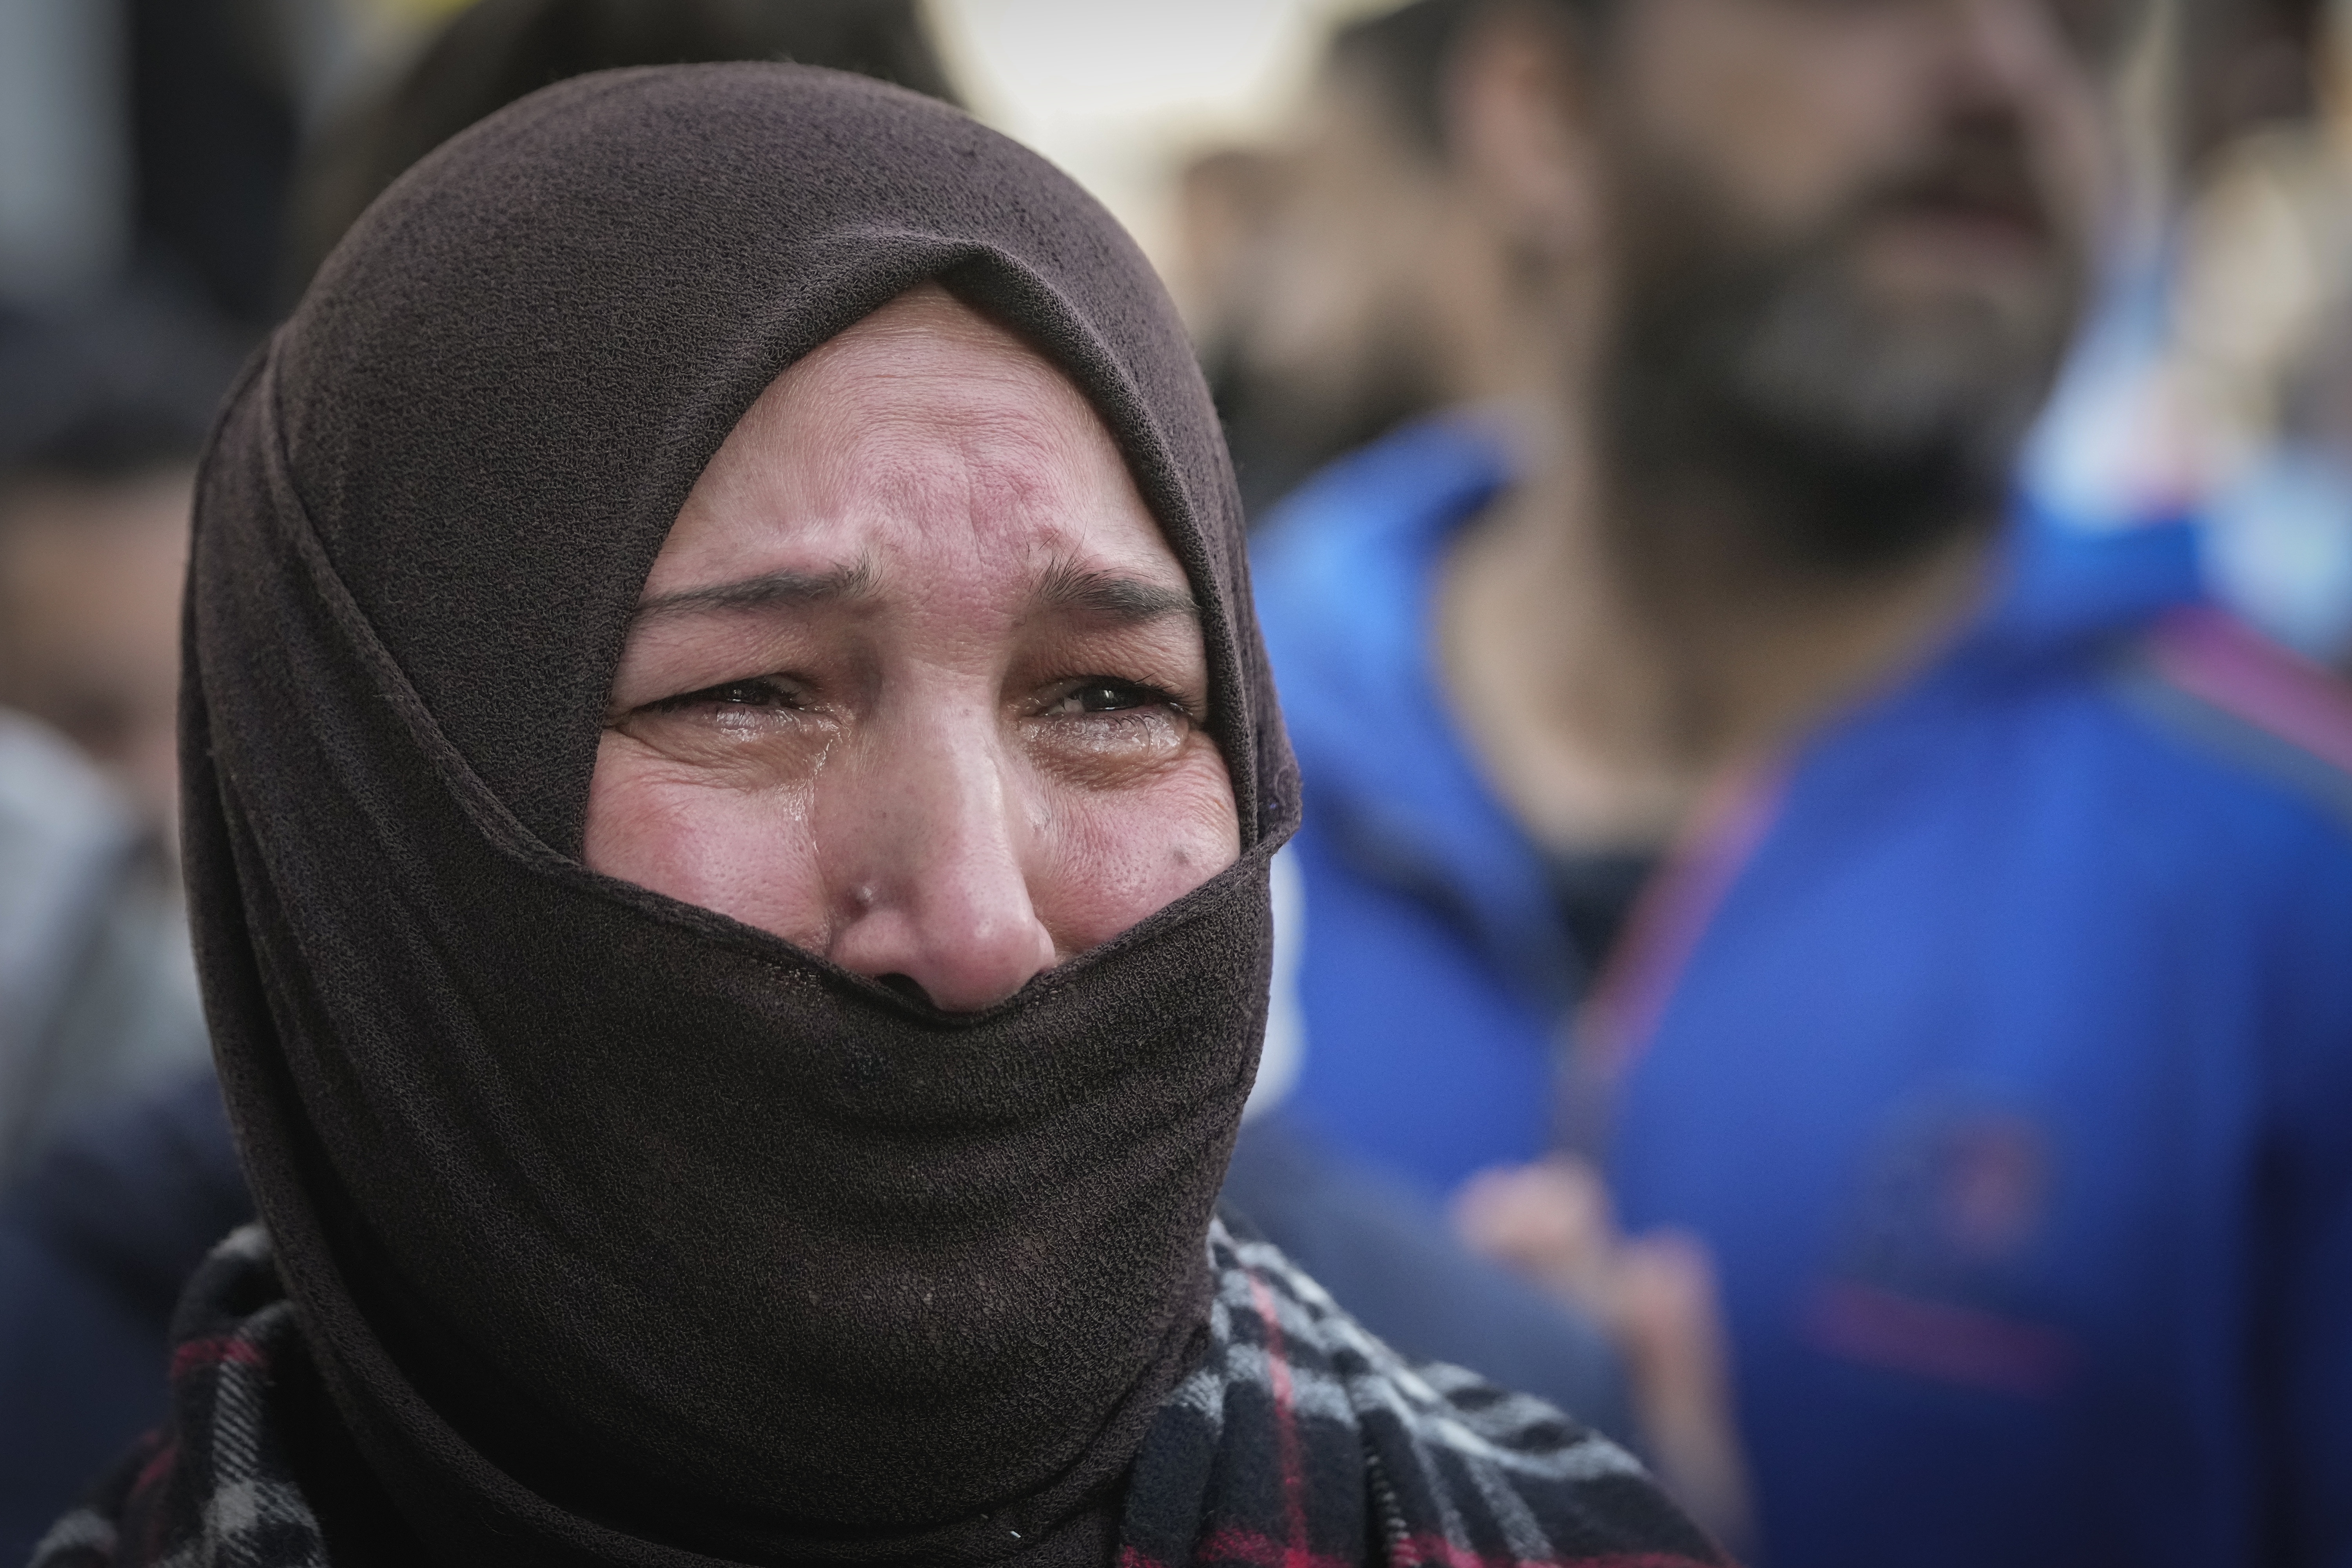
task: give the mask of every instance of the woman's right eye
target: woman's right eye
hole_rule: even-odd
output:
[[[725,681],[645,702],[613,720],[608,727],[677,762],[697,766],[754,767],[764,772],[778,766],[797,766],[834,735],[836,720],[801,681],[787,676],[764,676]]]
[[[729,682],[656,700],[647,706],[647,710],[659,713],[674,713],[698,708],[742,709],[795,709],[801,706],[790,691],[771,679],[756,679]]]

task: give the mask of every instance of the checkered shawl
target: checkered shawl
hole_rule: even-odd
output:
[[[1505,1392],[1456,1367],[1408,1364],[1359,1325],[1269,1244],[1237,1238],[1220,1223],[1208,1240],[1218,1279],[1205,1357],[1165,1405],[1131,1470],[1118,1568],[1352,1568],[1360,1563],[1425,1568],[1695,1568],[1725,1560],[1661,1495],[1627,1454],[1536,1399]],[[262,1230],[251,1226],[225,1241],[196,1276],[182,1306],[172,1367],[173,1415],[43,1540],[30,1568],[327,1568],[329,1552],[269,1416],[273,1365],[303,1352]]]
[[[1219,1224],[1209,1238],[1217,1279],[1208,1353],[1163,1407],[1131,1472],[1119,1568],[1352,1568],[1359,1563],[1418,1568],[1690,1568],[1725,1562],[1717,1549],[1664,1499],[1628,1454],[1533,1397],[1507,1392],[1460,1368],[1407,1363],[1360,1325],[1270,1244],[1237,1238]]]
[[[301,1494],[268,1410],[274,1367],[300,1351],[293,1307],[276,1277],[265,1232],[254,1224],[239,1229],[215,1248],[189,1284],[178,1309],[171,1363],[172,1410],[163,1429],[151,1433],[37,1545],[31,1562],[46,1568],[326,1568],[328,1558],[316,1518]]]

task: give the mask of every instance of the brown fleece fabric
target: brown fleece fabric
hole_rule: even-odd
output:
[[[1110,218],[1051,166],[946,106],[858,78],[756,64],[609,72],[550,88],[460,136],[402,179],[355,228],[232,398],[202,480],[191,591],[184,744],[189,873],[202,969],[227,1095],[255,1190],[331,1403],[383,1495],[441,1563],[1104,1562],[1124,1469],[1203,1329],[1206,1226],[1262,1036],[1271,943],[1265,865],[1296,820],[1296,785],[1247,594],[1240,509],[1215,418],[1180,325],[1145,260]],[[741,414],[786,365],[926,278],[1013,326],[1073,378],[1113,432],[1205,609],[1215,714],[1245,825],[1243,861],[1204,888],[983,1015],[937,1013],[730,920],[589,873],[579,862],[586,791],[626,620],[687,491]]]

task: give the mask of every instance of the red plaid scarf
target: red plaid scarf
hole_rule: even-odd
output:
[[[1659,1494],[1632,1458],[1538,1401],[1503,1391],[1456,1367],[1408,1364],[1361,1328],[1269,1244],[1236,1238],[1220,1224],[1208,1240],[1218,1279],[1205,1357],[1165,1405],[1131,1470],[1118,1568],[1347,1568],[1376,1563],[1403,1568],[1691,1568],[1722,1563],[1721,1555]],[[270,1418],[273,1368],[303,1351],[260,1229],[248,1226],[220,1247],[189,1287],[173,1362],[173,1415],[43,1541],[30,1568],[328,1568],[330,1553]]]

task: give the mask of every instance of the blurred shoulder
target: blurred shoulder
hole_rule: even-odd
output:
[[[1253,545],[1253,569],[1260,611],[1276,620],[1344,613],[1371,579],[1410,580],[1425,568],[1433,547],[1510,483],[1514,467],[1503,428],[1474,414],[1455,413],[1415,423],[1326,467],[1282,502],[1268,519]]]
[[[2140,636],[2122,666],[2121,683],[2136,708],[2175,744],[2232,777],[2248,801],[2308,816],[2318,832],[2352,848],[2352,684],[2268,639],[2222,610],[2193,605],[2158,618]]]

